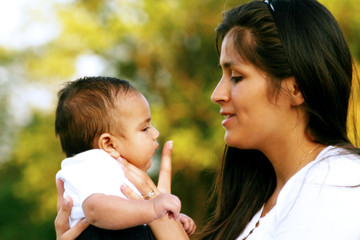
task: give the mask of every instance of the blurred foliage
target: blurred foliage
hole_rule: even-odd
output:
[[[0,215],[0,239],[55,239],[53,227],[54,213],[54,206],[56,209],[56,191],[54,175],[59,168],[61,159],[63,158],[59,144],[53,133],[53,116],[45,116],[35,113],[33,120],[27,127],[22,130],[16,146],[10,159],[2,165],[0,172],[0,203],[3,206]]]
[[[72,80],[76,75],[78,60],[84,56],[95,56],[102,60],[104,67],[102,75],[113,76],[129,80],[147,97],[151,106],[154,126],[161,132],[160,144],[170,139],[174,140],[173,162],[174,167],[173,192],[181,198],[183,205],[183,212],[194,218],[200,230],[206,218],[208,192],[211,188],[217,163],[223,149],[223,131],[220,125],[221,117],[218,113],[218,107],[210,102],[210,95],[221,75],[221,71],[217,68],[218,58],[214,48],[215,28],[221,19],[221,12],[244,1],[190,0],[79,0],[57,5],[57,14],[61,24],[62,32],[57,38],[43,46],[16,51],[9,49],[0,48],[0,78],[6,68],[11,81],[0,81],[0,123],[1,129],[0,148],[15,137],[16,143],[7,161],[3,161],[0,166],[0,202],[3,206],[0,216],[0,240],[19,239],[54,239],[53,221],[56,214],[56,199],[55,176],[65,155],[61,153],[59,141],[54,137],[54,113],[34,112],[30,121],[16,131],[8,109],[9,86],[16,83],[17,71],[8,69],[21,69],[21,78],[29,82],[37,82],[56,85],[58,91],[62,82]],[[360,24],[359,5],[357,0],[346,0],[342,1],[326,0],[321,2],[332,11],[343,29],[355,58],[360,59]],[[359,84],[354,93],[355,102],[360,103]],[[355,114],[360,119],[359,110]],[[159,160],[160,150],[155,160]]]

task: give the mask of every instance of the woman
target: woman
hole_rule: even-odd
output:
[[[360,187],[352,188],[360,185],[360,164],[359,149],[353,147],[348,139],[346,129],[353,65],[350,53],[341,31],[332,15],[318,2],[311,0],[276,0],[263,2],[253,2],[231,10],[226,14],[222,23],[217,29],[217,41],[219,47],[221,41],[220,64],[223,70],[223,76],[212,96],[212,101],[221,105],[221,113],[226,118],[222,124],[226,128],[225,141],[230,146],[226,151],[218,185],[219,192],[217,209],[214,217],[203,230],[202,239],[360,239],[360,224],[350,218],[360,211],[357,203],[360,199]]]
[[[227,146],[219,173],[215,190],[217,194],[217,208],[212,218],[200,234],[200,239],[221,239],[256,240],[273,239],[279,240],[314,239],[360,239],[360,222],[353,217],[360,214],[360,150],[352,145],[347,136],[347,122],[351,123],[348,114],[353,72],[353,61],[344,37],[336,21],[329,11],[315,0],[268,0],[248,3],[235,8],[225,13],[223,21],[217,29],[217,43],[223,75],[211,98],[213,102],[219,104],[221,108],[220,112],[225,118],[222,124],[226,131],[225,140]],[[142,179],[131,177],[140,171],[124,161],[124,163],[129,178],[141,191],[155,187],[144,173]],[[129,197],[132,193],[124,189]]]

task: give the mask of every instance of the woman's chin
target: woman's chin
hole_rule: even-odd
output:
[[[249,146],[248,142],[244,140],[245,141],[241,141],[241,139],[234,137],[233,139],[231,136],[226,134],[225,137],[225,141],[226,145],[227,145],[231,147],[242,149],[249,149],[252,147],[250,146]]]
[[[238,139],[237,138],[232,135],[234,134],[232,134],[227,131],[226,132],[224,138],[225,142],[228,146],[235,147],[236,147],[237,143],[240,140]]]
[[[230,138],[225,136],[225,141],[226,145],[230,146],[231,147],[237,147],[237,144],[233,141],[234,140]]]

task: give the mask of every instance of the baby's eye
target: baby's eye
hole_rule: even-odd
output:
[[[141,130],[145,132],[149,129],[149,128],[150,127],[146,127]]]
[[[232,75],[231,80],[236,83],[242,80],[244,78],[241,76],[233,76]]]

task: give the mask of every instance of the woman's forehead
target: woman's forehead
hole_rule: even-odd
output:
[[[237,63],[243,63],[245,62],[243,58],[241,56],[241,52],[240,54],[235,46],[233,36],[227,34],[224,39],[222,43],[220,55],[220,65],[224,67],[228,67]]]

